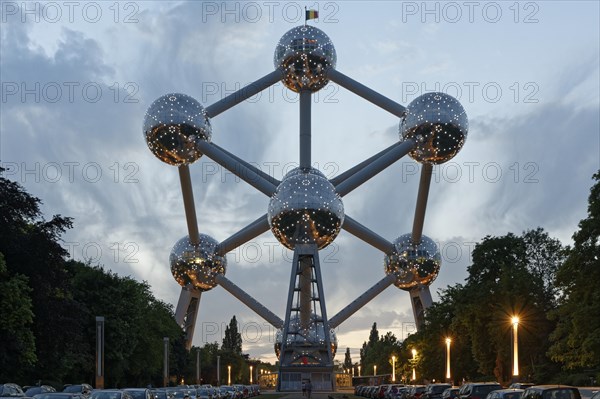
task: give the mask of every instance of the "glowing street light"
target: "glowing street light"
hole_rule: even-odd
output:
[[[396,381],[395,374],[395,365],[396,357],[394,356],[392,356],[392,382],[394,382]]]
[[[518,352],[518,328],[519,320],[518,316],[513,316],[511,321],[513,326],[513,377],[519,377]]]
[[[374,376],[377,375],[377,366],[375,365],[373,366],[374,372]]]
[[[231,365],[228,365],[228,385],[231,385]]]
[[[449,382],[451,378],[450,365],[450,347],[452,340],[448,336],[445,340],[446,344],[446,382]]]
[[[362,376],[361,375],[361,365],[358,365],[358,377]]]
[[[253,367],[251,364],[249,368],[250,370],[250,384],[254,383],[253,382]]]
[[[412,374],[412,380],[415,381],[416,381],[416,375],[415,364],[415,360],[417,353],[416,349],[412,349],[413,363]]]

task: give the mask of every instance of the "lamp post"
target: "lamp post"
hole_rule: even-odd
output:
[[[362,376],[361,375],[361,365],[358,365],[358,377]]]
[[[416,381],[416,377],[415,362],[417,352],[416,349],[412,349],[412,354],[413,358],[412,359],[413,363],[412,374],[412,380],[415,381]]]
[[[373,366],[374,372],[374,376],[377,375],[377,366],[375,365]]]
[[[231,365],[228,365],[228,385],[231,385]]]
[[[513,316],[511,321],[513,326],[513,377],[516,381],[519,375],[518,354],[518,332],[519,316]]]
[[[253,384],[253,367],[254,366],[250,365],[250,384]]]
[[[448,336],[445,340],[446,344],[446,382],[449,383],[451,379],[450,362],[450,347],[452,340]]]
[[[394,356],[392,356],[392,382],[394,382],[396,381],[395,374],[395,365],[396,357]]]

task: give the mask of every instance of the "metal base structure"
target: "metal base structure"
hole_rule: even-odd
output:
[[[430,307],[433,303],[431,294],[428,286],[421,286],[413,288],[409,292],[415,321],[417,330],[421,330],[425,323],[425,313],[426,309]]]
[[[299,391],[303,382],[310,380],[314,391],[335,391],[335,380],[333,372],[333,353],[335,342],[332,336],[327,316],[322,283],[318,250],[315,244],[304,244],[295,246],[286,311],[286,316],[281,335],[281,341],[279,355],[280,364],[277,391]]]

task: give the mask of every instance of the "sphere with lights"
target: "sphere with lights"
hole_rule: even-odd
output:
[[[227,264],[226,257],[216,254],[218,242],[214,238],[201,233],[199,243],[195,245],[190,241],[189,236],[186,236],[177,241],[170,254],[169,260],[172,274],[176,281],[183,287],[190,285],[194,288],[203,291],[207,291],[213,288],[217,285],[215,278],[218,274],[225,274]]]
[[[143,127],[146,143],[153,154],[162,161],[168,164],[177,166],[192,163],[203,155],[196,148],[197,140],[210,141],[212,132],[210,122],[202,105],[195,99],[187,95],[179,93],[171,93],[160,97],[151,104],[145,115]]]
[[[317,316],[313,313],[311,316],[311,320],[307,331],[303,331],[300,327],[300,321],[297,316],[293,316],[290,320],[289,331],[298,331],[301,333],[295,334],[288,334],[286,342],[286,346],[301,346],[309,344],[316,345],[317,347],[326,348],[325,345],[326,339],[324,331],[325,331],[322,323],[316,323]],[[278,329],[275,336],[274,350],[277,357],[279,360],[283,339],[283,333],[282,329]],[[329,337],[332,356],[334,358],[338,347],[338,340],[334,329],[330,329]],[[307,352],[304,354],[309,357],[314,356],[318,352],[313,351]]]
[[[430,238],[423,235],[419,244],[413,243],[412,234],[404,234],[398,238],[393,242],[394,250],[386,255],[384,259],[384,266],[386,275],[393,274],[397,277],[395,284],[398,288],[408,290],[417,286],[428,286],[434,281],[439,272],[441,264],[441,256],[437,244]]]
[[[434,92],[420,95],[407,106],[405,115],[400,121],[400,140],[412,139],[416,141],[416,147],[408,154],[419,163],[441,164],[453,158],[463,146],[468,134],[468,118],[462,105],[452,96],[439,92]]]
[[[282,81],[287,88],[296,92],[307,90],[315,92],[324,87],[329,82],[326,75],[329,68],[335,68],[336,62],[336,52],[333,44],[328,36],[321,30],[312,26],[303,25],[291,29],[282,36],[276,47],[274,57],[274,66],[282,70],[284,74]]]
[[[320,250],[333,242],[339,233],[344,219],[344,209],[342,201],[335,188],[321,172],[313,168],[302,169],[296,168],[286,174],[269,202],[268,213],[268,219],[272,233],[285,247],[293,250],[297,244],[306,244],[315,243]]]

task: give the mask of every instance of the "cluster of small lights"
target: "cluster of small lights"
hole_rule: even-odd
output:
[[[200,239],[199,244],[193,245],[190,241],[188,236],[182,237],[174,246],[171,252],[169,260],[172,274],[177,282],[184,287],[190,284],[195,288],[201,291],[207,291],[213,288],[217,285],[215,278],[217,274],[225,274],[227,262],[225,257],[216,255],[216,251],[218,243],[214,238],[204,234],[200,234]]]
[[[407,290],[420,285],[427,286],[433,282],[437,276],[439,272],[441,264],[441,256],[437,245],[430,237],[422,236],[421,241],[418,245],[413,244],[412,238],[412,234],[404,234],[394,241],[394,251],[386,255],[384,259],[384,266],[386,275],[393,274],[397,277],[395,284],[398,288]]]
[[[455,98],[444,93],[435,92],[424,94],[412,101],[406,108],[406,114],[400,123],[400,140],[414,139],[418,145],[408,154],[419,163],[441,164],[453,158],[460,150],[464,144],[468,131],[468,120],[463,107]]]
[[[294,358],[300,358],[304,357],[313,358],[320,362],[321,360],[319,352],[325,350],[326,341],[324,325],[322,322],[318,322],[315,314],[313,312],[309,326],[308,331],[304,331],[301,327],[299,317],[293,315],[289,324],[286,346],[295,350]],[[283,331],[280,329],[276,331],[274,349],[277,357],[279,360],[283,338]],[[329,339],[331,347],[332,357],[334,357],[337,351],[338,343],[337,336],[334,330],[330,329]],[[306,346],[306,348],[301,347]]]
[[[200,103],[190,96],[179,93],[172,93],[163,96],[154,101],[148,109],[145,115],[143,128],[146,141],[149,148],[156,157],[167,164],[174,165],[191,164],[203,155],[197,149],[196,144],[197,140],[211,141],[211,125],[204,109]]]
[[[285,75],[282,81],[285,86],[293,91],[309,90],[315,92],[324,87],[328,82],[326,72],[328,68],[335,68],[336,62],[336,51],[329,37],[321,30],[312,26],[303,25],[290,30],[283,35],[276,47],[274,57],[275,67],[283,70]]]
[[[297,244],[308,244],[315,243],[320,250],[333,242],[339,233],[344,219],[344,210],[342,201],[334,187],[321,172],[313,168],[303,170],[297,167],[286,175],[269,202],[268,213],[268,219],[272,233],[285,247],[293,250]]]

